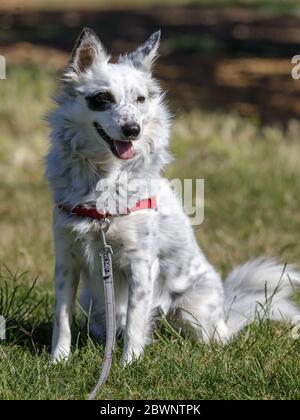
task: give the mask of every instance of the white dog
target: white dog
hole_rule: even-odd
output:
[[[92,333],[102,339],[105,335],[105,309],[100,260],[101,238],[95,205],[99,213],[110,213],[111,225],[107,233],[107,242],[114,248],[113,263],[118,333],[122,333],[124,341],[122,360],[126,364],[140,356],[151,335],[153,315],[158,310],[193,335],[194,339],[226,341],[255,318],[256,311],[275,320],[290,319],[299,312],[289,299],[293,292],[292,284],[300,285],[300,274],[291,266],[284,266],[267,259],[253,260],[234,270],[223,284],[219,275],[206,259],[196,242],[189,220],[170,187],[158,188],[150,195],[143,182],[135,184],[139,194],[141,211],[135,211],[134,195],[129,195],[130,205],[121,198],[119,207],[133,209],[128,215],[111,207],[111,197],[122,196],[122,174],[126,174],[127,182],[158,179],[170,158],[168,151],[169,135],[169,114],[163,102],[163,93],[151,74],[151,66],[156,57],[159,44],[160,32],[155,33],[135,51],[120,57],[117,63],[111,63],[99,39],[91,29],[84,29],[76,44],[69,64],[64,74],[56,109],[50,116],[52,131],[52,143],[47,159],[47,175],[54,197],[54,229],[56,256],[55,276],[56,288],[56,309],[52,345],[52,357],[54,362],[69,357],[71,342],[70,321],[79,280],[83,282],[82,304],[91,317],[90,326]],[[99,181],[105,181],[106,189],[99,188]]]

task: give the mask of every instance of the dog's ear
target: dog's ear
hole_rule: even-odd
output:
[[[87,70],[92,64],[97,57],[102,61],[108,61],[108,57],[102,44],[100,40],[96,34],[92,29],[88,28],[84,28],[78,38],[73,49],[71,57],[69,64],[69,68],[73,70],[78,74]]]
[[[154,33],[149,37],[145,43],[140,46],[133,52],[124,57],[121,57],[119,61],[124,61],[124,59],[131,61],[134,65],[136,67],[146,71],[150,71],[153,63],[157,57],[157,52],[159,47],[161,34],[160,29]]]

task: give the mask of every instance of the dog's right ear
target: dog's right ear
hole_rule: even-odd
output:
[[[68,70],[72,70],[79,74],[89,69],[93,63],[97,57],[101,63],[101,61],[107,62],[109,58],[106,53],[104,48],[100,40],[96,34],[92,29],[88,28],[84,28],[78,38],[73,49],[71,58],[68,66]]]

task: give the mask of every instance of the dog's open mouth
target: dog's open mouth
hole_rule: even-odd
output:
[[[127,160],[133,158],[135,154],[135,151],[131,140],[123,141],[121,141],[112,139],[97,122],[94,122],[94,125],[98,133],[105,141],[109,146],[113,154],[120,159]]]

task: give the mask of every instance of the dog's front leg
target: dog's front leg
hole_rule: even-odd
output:
[[[78,263],[70,245],[60,234],[56,234],[55,246],[56,250],[55,279],[55,294],[56,298],[55,315],[52,338],[52,347],[51,354],[53,363],[68,359],[70,353],[71,343],[71,330],[72,312],[76,295],[79,279],[79,270]]]
[[[129,290],[127,316],[126,326],[124,334],[124,344],[122,358],[123,365],[131,363],[135,359],[139,358],[143,352],[147,340],[147,336],[150,332],[151,322],[151,309],[153,289],[153,275],[151,275],[151,266],[149,262],[138,257],[137,262],[131,263],[131,275],[129,279]]]

